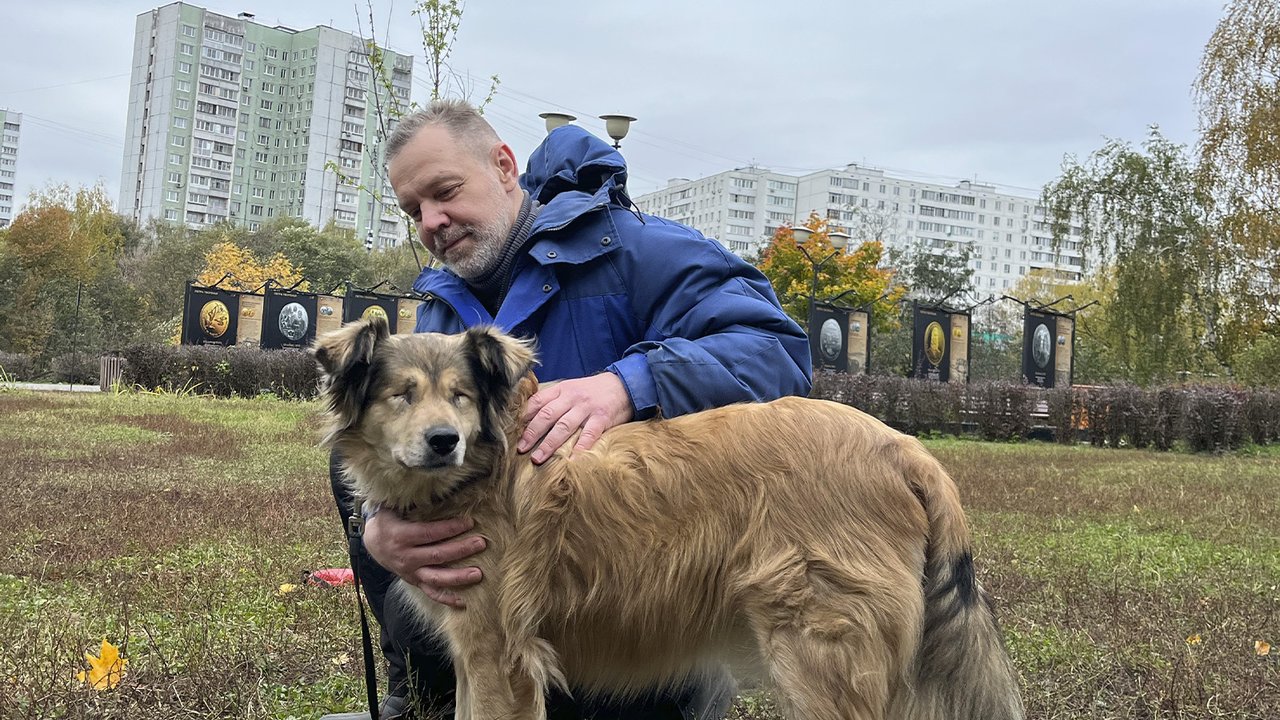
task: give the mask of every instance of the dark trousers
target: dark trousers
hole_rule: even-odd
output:
[[[393,596],[388,599],[388,590],[396,578],[369,556],[358,540],[351,561],[358,570],[370,607],[380,626],[380,648],[387,662],[388,692],[414,698],[418,707],[426,711],[442,711],[451,717],[455,691],[455,679],[447,650],[416,623],[410,607]],[[725,716],[732,693],[732,679],[726,675],[706,683],[656,692],[649,696],[624,703],[606,700],[580,701],[555,691],[547,699],[547,720],[588,720],[594,718],[624,720],[708,720]],[[354,501],[349,488],[340,478],[338,454],[331,455],[330,470],[331,484],[344,531],[354,508]]]

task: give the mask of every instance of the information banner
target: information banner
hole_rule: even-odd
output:
[[[240,293],[223,289],[197,286],[188,283],[184,297],[184,307],[180,337],[182,344],[199,345],[232,345],[236,344],[240,297]]]
[[[287,290],[275,291],[269,287],[265,293],[262,337],[260,346],[271,349],[305,349],[316,336],[316,323],[318,302],[316,294]]]

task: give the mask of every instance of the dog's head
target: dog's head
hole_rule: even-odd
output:
[[[460,483],[491,471],[496,458],[507,449],[507,433],[517,418],[518,409],[535,384],[529,372],[535,358],[529,343],[512,338],[491,327],[474,328],[456,336],[430,333],[391,337],[385,320],[376,318],[347,325],[318,339],[313,351],[327,382],[323,393],[329,424],[324,443],[339,450],[358,492],[371,500],[401,508],[446,496]]]

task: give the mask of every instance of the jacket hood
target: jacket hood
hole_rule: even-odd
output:
[[[593,197],[606,193],[601,199],[612,199],[628,206],[630,201],[625,201],[626,162],[618,151],[597,137],[577,126],[565,125],[552,131],[530,156],[525,172],[520,179],[521,185],[535,201],[547,206],[556,197],[568,192],[584,194]]]

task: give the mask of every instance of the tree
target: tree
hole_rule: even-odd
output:
[[[1239,264],[1230,278],[1220,358],[1234,358],[1265,330],[1280,331],[1280,137],[1275,130],[1280,123],[1280,6],[1273,0],[1232,0],[1205,48],[1194,90],[1200,121],[1199,169],[1204,183],[1215,200],[1219,215],[1219,233],[1222,244],[1238,254]]]
[[[958,304],[971,297],[974,291],[972,259],[974,249],[965,243],[952,252],[935,253],[923,248],[890,250],[890,264],[896,268],[900,282],[907,286],[907,298],[930,303],[952,302]]]
[[[454,92],[463,97],[469,94],[467,85],[463,82],[461,76],[453,72],[448,62],[460,27],[463,10],[457,0],[420,0],[411,13],[419,19],[427,73],[430,84],[432,101],[447,96]],[[498,75],[491,75],[487,97],[476,105],[481,111],[492,100],[500,83]]]
[[[122,226],[103,187],[73,189],[61,184],[32,194],[25,209],[17,216],[5,234],[4,253],[5,271],[15,280],[12,301],[0,309],[0,336],[8,350],[34,355],[41,364],[85,341],[84,347],[99,346],[102,338],[92,331],[99,312],[86,288],[92,289],[99,277],[112,273],[125,241]]]
[[[1115,281],[1108,304],[1113,330],[1113,350],[1128,379],[1143,384],[1172,379],[1180,371],[1212,372],[1217,366],[1212,353],[1219,349],[1218,323],[1221,316],[1222,280],[1228,264],[1223,249],[1211,233],[1211,203],[1182,147],[1167,140],[1153,127],[1140,150],[1123,141],[1110,140],[1083,164],[1066,157],[1062,176],[1045,187],[1044,200],[1055,243],[1065,242],[1073,225],[1078,224],[1085,250],[1093,253]]]
[[[121,273],[125,281],[138,292],[142,319],[138,335],[132,340],[142,342],[163,342],[174,334],[180,326],[185,286],[187,281],[196,277],[205,266],[205,259],[214,244],[220,240],[220,234],[206,230],[196,231],[181,225],[172,225],[153,219],[142,232],[142,238],[133,251],[126,253],[120,260]]]
[[[883,245],[876,241],[865,242],[853,248],[832,255],[835,250],[830,241],[828,221],[813,214],[805,224],[812,234],[804,243],[797,244],[792,227],[780,226],[760,256],[758,267],[771,282],[788,314],[803,326],[807,325],[808,299],[812,289],[814,266],[805,256],[801,248],[816,262],[831,257],[818,271],[817,301],[832,300],[845,307],[871,306],[876,327],[887,327],[894,322],[890,314],[903,292],[901,287],[894,285],[892,271],[879,267],[883,254]]]
[[[277,253],[264,262],[260,261],[248,251],[232,242],[219,242],[212,247],[206,257],[205,267],[195,280],[202,285],[214,285],[241,292],[261,292],[265,283],[269,280],[279,286],[290,287],[303,291],[310,290],[310,284],[302,277],[301,268],[297,268],[281,253]]]

